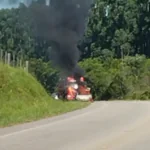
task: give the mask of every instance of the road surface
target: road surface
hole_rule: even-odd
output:
[[[150,102],[132,101],[134,102],[116,101],[111,102],[96,102],[87,108],[55,117],[31,123],[16,126],[8,128],[0,129],[0,150],[150,150]]]

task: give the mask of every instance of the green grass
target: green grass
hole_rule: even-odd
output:
[[[85,107],[89,105],[89,103],[81,102],[75,102],[77,101],[71,102],[55,101],[49,96],[41,85],[42,84],[38,83],[36,79],[34,78],[29,74],[20,69],[13,68],[6,65],[4,65],[0,63],[0,127],[3,127],[15,125],[15,124],[29,122],[37,120],[44,118],[53,116],[68,112]]]

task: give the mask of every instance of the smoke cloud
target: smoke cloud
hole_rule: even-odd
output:
[[[71,75],[80,76],[84,74],[84,72],[77,64],[80,57],[80,54],[78,49],[77,46],[78,41],[81,39],[84,33],[86,25],[86,20],[88,16],[90,7],[93,1],[94,0],[0,0],[0,8],[8,8],[19,7],[20,3],[24,3],[27,6],[29,6],[29,9],[34,22],[36,26],[36,36],[37,36],[47,41],[51,46],[50,55],[49,53],[50,58],[55,66],[59,68],[62,72],[63,73],[67,75]],[[48,4],[50,5],[45,5]]]
[[[77,43],[82,37],[84,33],[86,25],[86,19],[88,16],[90,7],[92,3],[92,0],[51,0],[50,6],[46,6],[45,3],[41,4],[36,3],[34,4],[30,7],[32,14],[34,20],[37,28],[37,32],[38,36],[50,42],[52,48],[50,52],[50,57],[54,65],[58,67],[61,71],[67,75],[79,75],[77,76],[83,75],[83,71],[77,64],[80,57],[79,51],[77,47]]]

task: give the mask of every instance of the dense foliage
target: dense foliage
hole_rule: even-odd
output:
[[[150,41],[148,37],[150,36],[150,4],[149,0],[140,1],[138,0],[112,0],[114,1],[106,0],[96,0],[96,4],[95,5],[92,9],[92,13],[90,18],[89,20],[89,24],[87,29],[85,41],[84,43],[85,51],[83,56],[86,57],[98,57],[103,55],[108,56],[112,55],[119,58],[125,56],[123,55],[128,55],[143,54],[149,57],[150,55],[149,48],[150,50]]]
[[[92,7],[86,32],[83,38],[79,43],[78,47],[82,53],[81,57],[80,64],[86,71],[86,75],[88,82],[92,88],[93,93],[97,99],[108,99],[115,98],[121,99],[125,98],[140,99],[150,99],[150,81],[149,77],[150,73],[150,59],[149,61],[150,53],[150,4],[149,0],[96,0],[95,5]],[[30,71],[37,77],[48,91],[52,92],[57,81],[58,77],[58,73],[51,65],[49,61],[49,46],[46,42],[34,37],[34,28],[32,23],[28,14],[28,10],[23,4],[17,9],[0,10],[0,49],[13,52],[19,57],[23,57],[31,59]]]
[[[150,72],[150,60],[145,58],[145,56],[141,56],[137,55],[133,57],[129,56],[125,57],[123,60],[117,59],[110,59],[106,61],[102,61],[101,59],[97,58],[91,58],[83,60],[85,61],[80,62],[80,64],[86,71],[86,76],[89,81],[88,82],[89,86],[93,89],[93,93],[96,99],[105,99],[103,100],[112,99],[149,99],[150,93],[150,76],[149,78]]]

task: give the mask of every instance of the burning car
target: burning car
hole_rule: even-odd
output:
[[[68,77],[65,79],[61,79],[58,83],[57,87],[56,88],[56,94],[54,94],[55,99],[66,99],[70,101],[71,100],[89,101],[93,101],[92,95],[91,93],[91,89],[89,87],[88,88],[84,79],[84,77],[82,77],[78,80],[77,80],[73,77]]]

